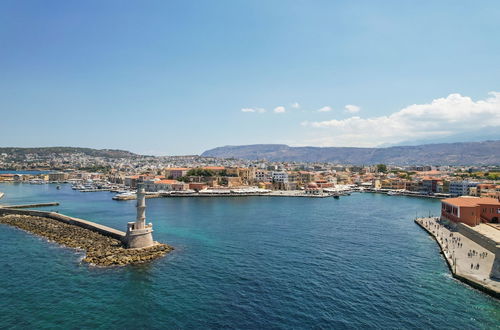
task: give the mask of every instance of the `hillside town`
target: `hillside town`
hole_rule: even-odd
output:
[[[147,192],[199,192],[226,193],[230,190],[255,188],[264,191],[298,191],[314,195],[319,195],[340,187],[375,192],[436,197],[438,198],[468,196],[500,198],[500,167],[490,166],[453,167],[449,166],[401,166],[380,164],[363,166],[327,163],[281,162],[256,161],[194,156],[175,156],[161,157],[136,155],[125,157],[115,157],[93,156],[83,153],[55,153],[15,155],[3,153],[0,156],[0,169],[10,173],[0,173],[0,182],[49,183],[72,182],[79,190],[119,189],[116,191],[136,189],[138,183],[143,183]],[[29,171],[43,171],[35,174]]]

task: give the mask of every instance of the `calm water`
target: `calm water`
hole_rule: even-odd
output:
[[[464,329],[497,328],[500,323],[500,303],[495,300],[452,279],[434,241],[412,222],[417,211],[420,215],[439,212],[439,202],[433,200],[370,194],[354,194],[341,200],[261,197],[148,199],[147,219],[155,224],[155,239],[174,245],[177,249],[166,258],[144,265],[110,269],[100,269],[79,263],[82,255],[9,227],[0,225],[0,328],[99,328],[103,329],[178,328],[408,328]],[[123,229],[135,216],[134,201],[119,202],[111,200],[112,194],[107,192],[91,193],[74,192],[67,184],[57,191],[55,185],[0,184],[0,191],[7,193],[2,203],[60,201],[62,206],[47,208]]]

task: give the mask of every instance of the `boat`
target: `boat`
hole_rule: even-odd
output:
[[[126,200],[135,199],[137,197],[135,192],[126,192],[124,193],[118,194],[111,198],[114,200]]]
[[[57,185],[56,189],[59,190],[61,189],[61,186],[59,185]]]

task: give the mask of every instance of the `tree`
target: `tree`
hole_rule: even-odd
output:
[[[377,167],[377,172],[386,173],[387,171],[387,166],[384,164],[378,164]]]

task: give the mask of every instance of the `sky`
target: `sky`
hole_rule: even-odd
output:
[[[72,146],[123,149],[143,154],[166,155],[198,154],[217,146],[268,143],[280,143],[296,146],[351,146],[366,147],[500,138],[500,1],[344,1],[286,0],[142,1],[0,0],[0,147]]]

